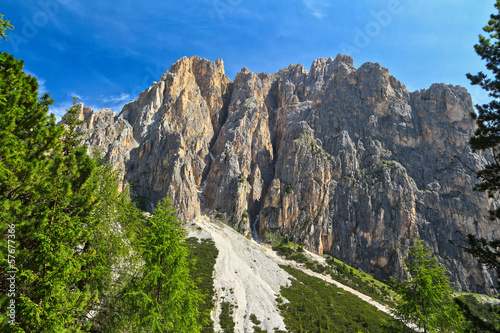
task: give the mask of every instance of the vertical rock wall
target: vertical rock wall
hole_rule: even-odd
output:
[[[132,184],[134,193],[155,203],[168,194],[183,219],[190,219],[203,213],[214,212],[242,233],[248,233],[259,215],[258,230],[261,237],[269,233],[285,236],[320,254],[327,253],[383,279],[404,274],[402,260],[408,247],[408,239],[419,237],[432,247],[449,269],[457,289],[490,293],[493,282],[490,274],[482,270],[471,257],[448,242],[458,237],[458,232],[494,237],[499,225],[488,220],[487,212],[491,204],[485,194],[472,191],[476,179],[472,171],[484,165],[485,157],[471,152],[467,142],[475,126],[469,115],[473,108],[470,96],[464,88],[436,83],[428,89],[411,93],[380,64],[367,63],[356,69],[351,57],[339,55],[334,59],[316,59],[308,72],[302,65],[292,65],[274,74],[255,74],[244,68],[232,82],[225,76],[222,61],[211,62],[197,57],[180,59],[156,82],[115,116],[109,110],[93,111],[80,106],[88,135],[88,145],[101,150],[116,167],[124,170],[124,179]]]

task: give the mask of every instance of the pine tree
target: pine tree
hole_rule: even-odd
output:
[[[96,258],[87,269],[93,270],[94,274],[86,281],[92,290],[98,294],[98,302],[94,302],[90,311],[91,315],[89,319],[92,332],[118,332],[120,325],[119,313],[122,306],[121,294],[125,287],[129,285],[141,266],[141,259],[138,251],[137,240],[144,226],[145,218],[143,214],[135,205],[130,198],[128,187],[120,191],[120,172],[115,170],[106,162],[102,161],[97,170],[93,175],[99,184],[96,196],[100,199],[94,208],[92,217],[96,226],[91,240],[86,243],[86,251],[96,252]]]
[[[490,151],[493,155],[494,159],[476,174],[483,181],[477,185],[476,189],[480,191],[486,191],[492,197],[500,191],[500,162],[499,158],[500,150],[500,103],[498,100],[500,93],[500,12],[497,14],[492,14],[488,23],[483,29],[489,36],[489,38],[479,34],[479,43],[474,46],[476,52],[482,59],[486,61],[486,68],[493,73],[493,79],[480,71],[477,75],[466,74],[472,85],[478,85],[489,93],[493,100],[486,104],[476,106],[478,114],[471,114],[476,120],[478,127],[470,141],[471,148],[476,151]],[[491,212],[493,218],[500,218],[500,207]],[[495,8],[500,11],[500,0],[496,1]]]
[[[13,30],[13,26],[10,24],[9,20],[5,20],[3,19],[4,15],[2,14],[0,14],[0,42],[2,39],[7,40],[7,36],[5,32],[7,30]]]
[[[93,271],[86,268],[95,258],[95,253],[83,250],[93,233],[92,215],[93,207],[98,200],[95,195],[97,184],[91,177],[97,163],[86,154],[86,148],[80,144],[75,131],[77,123],[73,118],[67,127],[56,124],[54,115],[48,115],[48,106],[53,103],[48,94],[39,97],[37,79],[23,72],[23,62],[4,52],[0,56],[0,229],[5,234],[0,241],[0,308],[7,309],[9,305],[15,308],[8,314],[2,310],[0,327],[1,331],[32,332],[43,332],[82,331],[88,326],[86,316],[89,306],[96,295],[84,281],[91,278]],[[3,21],[1,28],[10,26]],[[77,110],[72,110],[73,117]]]
[[[122,318],[127,318],[126,329],[134,331],[144,329],[149,332],[199,332],[203,323],[198,312],[198,305],[202,298],[189,275],[187,258],[188,252],[185,242],[185,230],[181,227],[181,223],[176,216],[169,200],[165,200],[161,202],[148,222],[140,242],[143,265],[136,277],[124,291],[122,298],[124,303],[121,307],[125,312],[121,314]]]
[[[29,117],[22,117],[26,119],[14,120],[13,132],[2,127],[0,136],[5,140],[11,140],[3,146],[1,157],[2,171],[7,170],[11,172],[2,172],[0,191],[2,210],[2,230],[6,230],[6,224],[15,238],[15,242],[6,245],[15,260],[15,267],[17,271],[15,275],[15,297],[9,299],[15,301],[18,320],[15,324],[25,332],[43,331],[60,331],[69,330],[77,332],[85,328],[85,315],[95,294],[91,293],[89,285],[82,282],[91,278],[93,271],[85,268],[95,259],[95,252],[86,251],[85,244],[91,239],[93,228],[91,215],[97,199],[94,195],[96,182],[88,181],[95,167],[94,161],[87,156],[84,148],[78,146],[71,129],[67,132],[60,126],[56,126],[52,121],[43,124],[43,117],[34,117],[42,123],[33,123]],[[12,271],[2,256],[2,275],[12,275],[6,272]],[[16,147],[15,153],[9,152],[7,147]],[[36,116],[40,114],[40,109],[35,109]],[[4,134],[8,131],[15,135]],[[61,133],[63,139],[58,138]]]
[[[475,151],[488,151],[493,155],[493,159],[481,170],[475,174],[481,181],[474,189],[487,192],[490,198],[496,198],[500,190],[500,75],[500,0],[496,0],[495,7],[498,12],[491,15],[488,23],[483,29],[487,36],[480,35],[478,44],[474,46],[476,52],[486,63],[486,68],[492,73],[490,78],[481,71],[476,75],[466,74],[472,85],[478,85],[487,92],[494,99],[486,104],[475,106],[478,113],[472,115],[476,120],[478,127],[470,141],[471,148]],[[500,277],[500,254],[497,250],[500,246],[500,239],[493,240],[479,239],[474,235],[468,235],[469,248],[465,250],[474,255],[480,262],[495,270]],[[496,219],[500,218],[500,206],[490,212],[491,218]]]
[[[474,46],[476,52],[486,63],[486,68],[490,73],[490,77],[483,72],[473,75],[469,73],[466,75],[473,85],[478,85],[487,92],[492,99],[489,103],[475,105],[477,112],[470,115],[476,120],[477,128],[469,143],[473,151],[484,151],[490,153],[493,158],[480,170],[475,173],[481,182],[473,188],[479,191],[486,192],[491,199],[498,198],[500,187],[500,99],[500,1],[496,0],[495,6],[497,13],[491,14],[488,23],[483,29],[487,36],[479,35],[479,43]],[[466,246],[462,242],[450,241],[472,255],[482,264],[495,271],[497,276],[497,283],[500,275],[500,239],[484,239],[468,233],[465,240]],[[459,306],[474,330],[488,332],[498,332],[495,327],[495,323],[487,323],[473,314],[465,303],[458,300]],[[490,211],[490,219],[494,221],[500,218],[500,205]],[[500,313],[500,307],[496,306],[496,312]]]
[[[408,257],[405,261],[405,267],[410,276],[409,280],[401,282],[395,282],[395,288],[401,298],[392,313],[397,320],[394,327],[396,332],[414,332],[406,324],[413,324],[422,332],[463,332],[463,328],[464,320],[452,296],[453,291],[450,286],[445,267],[439,265],[436,259],[420,240],[417,240],[414,246],[410,248]]]

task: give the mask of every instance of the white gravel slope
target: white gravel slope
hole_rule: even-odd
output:
[[[250,314],[255,314],[257,319],[261,321],[260,327],[273,333],[275,328],[287,330],[277,307],[276,299],[281,287],[290,285],[289,274],[278,266],[281,261],[273,251],[267,246],[258,244],[253,240],[247,239],[230,227],[221,223],[211,223],[207,216],[203,216],[188,227],[189,237],[212,238],[219,251],[214,271],[214,288],[217,301],[215,311],[211,312],[216,333],[220,331],[219,316],[221,309],[221,303],[223,299],[233,304],[233,317],[236,324],[234,332],[253,332],[254,325],[250,319]]]

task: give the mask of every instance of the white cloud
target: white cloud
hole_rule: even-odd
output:
[[[97,100],[102,107],[105,107],[115,112],[119,113],[122,109],[124,105],[132,100],[130,96],[130,94],[122,92],[118,95],[111,95],[107,97],[101,96],[101,98]]]
[[[48,93],[48,90],[46,86],[46,80],[43,78],[38,76],[34,73],[25,68],[24,72],[27,74],[32,76],[36,78],[38,82],[39,87],[38,92],[40,96],[46,93]]]
[[[70,91],[66,93],[69,99],[70,98],[71,98],[71,102],[75,96],[78,99],[77,103],[80,102],[84,102],[81,100],[85,98],[81,96],[81,95],[74,91]]]
[[[303,3],[307,8],[312,15],[319,19],[323,19],[327,16],[326,11],[329,6],[329,4],[327,0],[302,0]]]
[[[111,103],[117,103],[121,102],[130,98],[130,95],[122,92],[120,95],[112,95],[108,97],[102,97],[102,98],[98,100],[101,101],[106,104]]]
[[[52,48],[57,50],[60,52],[68,52],[68,51],[70,48],[70,46],[66,43],[64,41],[53,39],[55,38],[49,38],[47,42],[51,47]]]
[[[42,95],[48,92],[48,91],[45,84],[46,84],[46,80],[42,78],[38,78],[39,90],[39,94]]]

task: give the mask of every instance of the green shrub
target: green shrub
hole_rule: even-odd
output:
[[[267,330],[263,330],[258,326],[256,326],[261,324],[261,323],[260,319],[259,321],[255,314],[251,314],[250,317],[251,320],[254,325],[253,328],[255,333],[267,333]]]
[[[334,279],[346,285],[371,297],[375,300],[390,307],[394,306],[394,299],[397,295],[385,284],[376,280],[370,275],[363,272],[359,271],[328,255],[327,259],[326,259],[328,266],[325,270]]]
[[[218,252],[218,251],[212,239],[202,239],[199,241],[196,237],[192,237],[185,240],[189,251],[188,259],[193,263],[189,273],[195,282],[197,287],[203,295],[203,300],[199,307],[199,311],[208,317],[208,323],[204,325],[201,331],[203,333],[213,333],[213,323],[210,317],[210,313],[214,307],[214,300],[213,272]]]
[[[359,298],[318,278],[310,276],[296,269],[286,266],[280,266],[295,278],[289,288],[281,287],[281,295],[291,302],[279,305],[283,317],[288,331],[293,332],[382,332],[381,326],[384,321],[388,321],[391,317],[387,314],[380,311]]]
[[[500,305],[480,301],[472,294],[465,294],[457,297],[456,301],[469,320],[471,321],[468,325],[467,329],[471,332],[488,331],[500,331],[500,322],[499,318],[500,310]]]
[[[224,333],[234,333],[235,323],[232,315],[233,313],[233,305],[227,301],[223,301],[221,305],[222,309],[219,318],[220,325]]]

